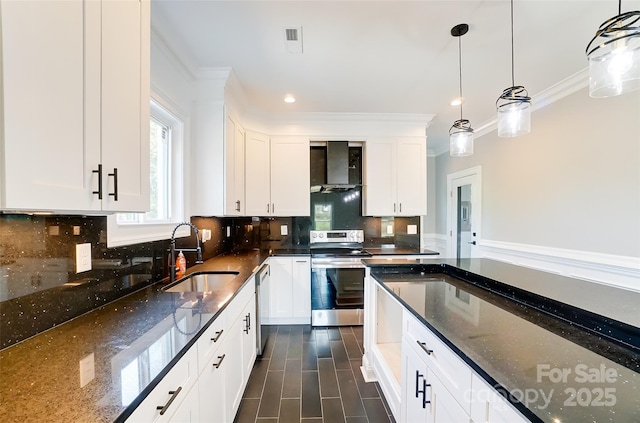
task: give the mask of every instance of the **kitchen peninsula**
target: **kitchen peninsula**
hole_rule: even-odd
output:
[[[364,370],[371,378],[378,379],[392,408],[400,421],[412,421],[434,410],[441,410],[435,421],[442,421],[446,407],[448,415],[478,421],[524,421],[545,422],[588,421],[638,421],[640,416],[640,317],[637,312],[640,294],[486,259],[448,260],[375,260],[363,260],[368,267],[365,336]],[[432,388],[418,389],[421,380]],[[515,405],[510,408],[498,393]],[[500,412],[513,413],[500,420]],[[454,396],[447,404],[445,395]]]

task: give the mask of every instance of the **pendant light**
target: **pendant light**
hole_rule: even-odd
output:
[[[618,14],[602,23],[593,38],[587,46],[586,53],[589,63],[590,85],[590,97],[601,98],[615,96],[630,92],[640,88],[640,27],[638,23],[640,19],[640,11],[621,12],[621,0],[619,0]]]
[[[526,89],[522,86],[516,86],[514,80],[514,58],[513,13],[513,0],[511,0],[511,70],[512,82],[511,87],[504,89],[502,95],[497,99],[496,103],[498,127],[498,137],[516,137],[530,132],[531,120],[531,100]]]
[[[472,128],[471,128],[469,120],[462,118],[462,100],[460,106],[460,119],[455,121],[449,131],[450,139],[450,156],[467,156],[473,154],[473,149],[474,133]],[[462,76],[461,53],[461,37],[468,32],[469,28],[467,24],[458,24],[451,29],[451,35],[458,38],[459,44],[459,89],[460,99],[463,100],[462,91]]]

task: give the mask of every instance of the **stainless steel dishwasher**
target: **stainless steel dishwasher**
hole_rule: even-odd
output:
[[[268,326],[262,323],[263,317],[268,311],[268,295],[270,275],[269,265],[265,263],[256,274],[255,278],[256,286],[256,321],[257,355],[262,355],[266,344],[269,332]]]

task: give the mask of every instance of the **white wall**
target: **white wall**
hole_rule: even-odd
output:
[[[607,99],[591,99],[586,89],[582,89],[533,113],[531,134],[513,139],[498,138],[495,130],[477,139],[473,156],[453,159],[446,153],[436,158],[436,232],[443,235],[447,233],[446,178],[448,174],[478,165],[482,166],[482,245],[529,250],[542,246],[550,254],[586,257],[587,261],[615,263],[624,267],[639,267],[640,249],[640,94],[634,93]],[[640,289],[640,281],[636,281],[635,288]]]

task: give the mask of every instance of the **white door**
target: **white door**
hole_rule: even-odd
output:
[[[467,258],[480,257],[478,243],[480,236],[481,214],[481,167],[479,166],[447,176],[449,193],[448,212],[449,244],[449,257],[462,259]]]
[[[234,121],[231,117],[227,116],[225,122],[225,181],[224,185],[225,193],[225,215],[243,215],[243,211],[245,206],[244,202],[245,178],[245,163],[244,144],[245,146],[244,132],[241,126]]]
[[[135,211],[144,212],[149,210],[149,193],[150,189],[149,168],[149,121],[150,93],[149,70],[149,1],[128,0],[124,1],[102,1],[101,36],[101,140],[103,173],[103,188],[106,192],[103,198],[103,210],[116,211]]]
[[[0,76],[3,80],[1,93],[4,139],[4,160],[2,164],[5,181],[4,203],[0,207],[15,209],[40,210],[100,210],[100,200],[91,192],[97,189],[98,177],[91,172],[100,164],[100,140],[85,140],[84,127],[84,89],[85,83],[84,60],[84,2],[79,0],[72,1],[42,2],[12,1],[2,2],[1,28],[2,36]]]
[[[270,142],[268,136],[250,131],[247,131],[245,135],[245,208],[244,213],[248,216],[266,216],[270,215],[270,199],[271,195],[270,180]]]
[[[422,216],[427,214],[427,161],[426,140],[422,138],[407,140],[400,140],[397,145],[396,165],[397,173],[397,211],[396,215],[405,216]]]
[[[292,315],[293,291],[292,283],[293,275],[292,263],[293,259],[288,257],[270,257],[270,308],[269,316],[272,321],[284,318],[290,318]]]
[[[311,315],[311,291],[310,268],[310,258],[308,257],[303,258],[297,257],[293,259],[292,270],[293,306],[293,317],[308,319],[306,323],[310,323]]]
[[[271,160],[270,164],[271,184],[271,215],[280,216],[310,216],[310,153],[308,140],[303,138],[287,137],[289,138],[271,139]]]
[[[396,214],[398,207],[396,203],[396,152],[394,139],[387,139],[383,140],[368,140],[365,146],[365,158],[364,173],[365,193],[364,214],[368,216],[392,216]]]

